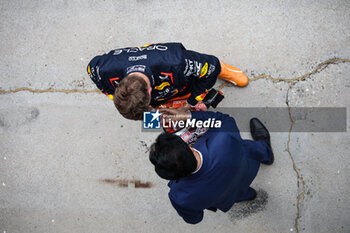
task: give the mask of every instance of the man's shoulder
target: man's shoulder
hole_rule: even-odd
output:
[[[230,153],[237,148],[240,142],[240,138],[239,138],[231,132],[213,132],[211,133],[209,132],[206,144],[207,144],[208,155],[209,154],[210,155],[214,154],[215,156],[213,157],[217,158],[223,156],[225,156],[225,154]]]
[[[223,146],[228,145],[232,142],[236,141],[237,140],[234,134],[234,132],[220,131],[212,131],[214,132],[208,131],[207,134],[208,147],[213,146],[217,147],[218,146]]]

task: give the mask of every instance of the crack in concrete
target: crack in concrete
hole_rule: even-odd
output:
[[[319,64],[315,69],[310,72],[293,79],[279,78],[274,78],[269,75],[261,75],[254,78],[250,79],[250,81],[255,81],[261,79],[268,79],[274,82],[285,82],[289,83],[289,87],[286,94],[286,104],[288,108],[289,117],[291,122],[290,128],[288,134],[287,147],[287,151],[290,158],[293,166],[293,170],[295,171],[297,177],[298,189],[299,187],[299,181],[301,184],[301,192],[297,196],[296,204],[297,210],[296,216],[294,222],[295,229],[297,233],[299,233],[299,218],[301,217],[300,212],[300,205],[301,199],[304,200],[305,190],[305,182],[301,175],[300,171],[297,167],[290,149],[291,133],[293,129],[295,122],[293,118],[291,113],[291,109],[289,99],[289,92],[297,82],[304,80],[314,74],[318,73],[324,69],[329,65],[332,64],[350,62],[350,59],[333,58],[335,59],[330,59]]]
[[[268,75],[260,75],[256,77],[249,79],[250,82],[255,81],[261,79],[268,79],[273,81],[274,82],[285,82],[292,83],[303,80],[307,77],[320,71],[325,68],[330,64],[349,62],[350,62],[350,60],[348,59],[334,58],[335,59],[330,59],[319,64],[314,70],[299,77],[293,79],[279,78],[273,78],[272,76]],[[101,93],[99,89],[90,90],[84,89],[73,89],[69,90],[63,89],[56,89],[52,88],[44,89],[36,89],[25,87],[20,87],[22,88],[18,88],[11,90],[6,90],[0,89],[0,94],[4,94],[15,93],[22,91],[26,91],[34,93],[45,93],[49,92],[66,93],[66,94],[73,93]],[[218,90],[220,90],[226,86],[228,85],[232,85],[233,84],[229,83],[226,82],[219,86]]]
[[[310,72],[307,73],[296,78],[289,79],[285,78],[275,78],[270,75],[260,75],[253,78],[249,79],[250,82],[256,81],[262,79],[266,79],[270,80],[274,82],[284,82],[289,83],[289,87],[286,94],[286,104],[288,108],[289,117],[291,122],[290,128],[288,134],[287,147],[287,151],[291,160],[293,166],[293,170],[295,171],[297,178],[298,188],[299,186],[299,181],[302,185],[301,192],[297,195],[297,199],[296,203],[297,211],[294,225],[297,233],[299,233],[299,223],[298,221],[301,216],[300,213],[300,207],[301,197],[304,201],[305,187],[305,182],[301,175],[300,171],[297,167],[290,149],[291,132],[292,132],[295,122],[292,116],[291,112],[291,108],[289,102],[289,93],[292,88],[297,82],[305,80],[308,77],[321,71],[331,64],[342,63],[350,62],[349,59],[334,58],[325,61],[317,65],[317,67]],[[67,93],[65,94],[74,93],[102,93],[97,89],[94,90],[78,89],[67,90],[63,89],[55,89],[51,88],[47,89],[35,89],[24,87],[11,90],[4,90],[0,89],[0,94],[16,93],[22,91],[28,91],[34,93],[45,93],[50,92]],[[219,90],[223,89],[224,87],[232,84],[225,82],[219,86],[218,89]]]
[[[254,78],[250,79],[250,81],[255,81],[263,78],[272,80],[274,82],[278,82],[282,81],[283,82],[287,82],[293,85],[295,84],[295,82],[301,81],[305,80],[305,78],[310,76],[316,73],[318,73],[324,69],[329,65],[331,64],[342,63],[350,62],[350,59],[333,58],[325,61],[319,64],[318,64],[316,68],[310,72],[293,79],[279,78],[273,78],[272,76],[268,75],[260,75]]]
[[[300,76],[296,78],[289,79],[285,78],[275,78],[269,75],[260,75],[256,77],[249,79],[250,82],[259,80],[260,79],[266,79],[270,80],[274,82],[284,82],[289,83],[289,87],[286,94],[286,104],[288,108],[288,112],[291,123],[288,134],[287,147],[287,151],[290,158],[293,166],[293,170],[295,171],[297,177],[298,189],[299,187],[299,181],[302,185],[301,188],[301,192],[297,196],[296,205],[297,211],[294,223],[295,228],[297,233],[299,233],[299,218],[301,217],[300,212],[300,207],[301,197],[304,201],[305,189],[305,182],[301,175],[300,171],[297,167],[290,149],[291,132],[292,132],[295,122],[292,116],[291,112],[291,108],[289,102],[289,93],[292,88],[297,82],[305,80],[306,78],[323,70],[330,64],[343,63],[350,62],[350,59],[333,58],[335,59],[330,59],[325,61],[321,63],[312,71]],[[227,86],[232,84],[225,82],[218,87],[218,90],[220,90]]]
[[[302,184],[301,191],[297,196],[296,204],[297,210],[296,216],[294,222],[295,229],[297,233],[299,233],[299,218],[301,217],[300,212],[300,207],[301,197],[304,201],[305,189],[305,182],[301,175],[300,171],[297,167],[290,149],[291,133],[293,129],[295,122],[292,116],[291,112],[291,108],[289,102],[289,93],[293,86],[298,82],[304,80],[308,77],[321,71],[331,64],[350,62],[350,60],[346,59],[334,58],[335,59],[330,59],[319,64],[315,69],[310,72],[293,79],[278,78],[274,78],[269,75],[261,75],[254,78],[250,79],[250,81],[255,81],[261,79],[268,79],[274,82],[285,82],[289,83],[289,87],[286,94],[286,104],[288,108],[288,112],[291,123],[288,134],[287,147],[287,151],[290,158],[293,166],[293,170],[295,171],[297,177],[298,189],[299,187],[299,182]]]
[[[291,113],[291,109],[289,99],[289,92],[297,82],[304,80],[314,74],[318,73],[324,69],[329,65],[332,64],[350,62],[350,60],[346,59],[334,58],[335,59],[330,59],[319,64],[315,69],[310,72],[293,79],[278,78],[274,78],[269,75],[261,75],[254,78],[249,81],[255,81],[261,79],[268,79],[274,82],[280,82],[280,81],[289,83],[289,87],[286,94],[286,104],[288,108],[289,117],[291,122],[290,128],[288,134],[287,147],[287,151],[290,158],[293,166],[293,170],[295,171],[297,177],[298,189],[299,187],[299,181],[301,184],[301,192],[297,196],[296,204],[297,210],[296,216],[294,222],[295,229],[297,233],[299,233],[299,218],[301,217],[300,212],[300,205],[301,199],[304,200],[305,190],[305,182],[301,175],[300,171],[297,167],[290,149],[291,133],[293,129],[295,122],[293,118]]]
[[[321,71],[331,64],[342,63],[350,62],[350,59],[334,58],[325,61],[317,65],[317,67],[313,70],[312,71],[300,76],[296,78],[286,79],[288,78],[275,78],[270,75],[263,74],[249,79],[249,82],[258,81],[256,80],[264,79],[268,79],[274,82],[286,82],[292,85],[293,86],[296,82],[305,80],[308,77],[312,75]],[[230,86],[228,85],[234,86],[233,84],[226,82],[225,82],[219,86],[218,89],[219,90],[223,89],[226,86]]]
[[[25,87],[21,87],[13,90],[4,90],[0,89],[0,94],[16,93],[17,92],[24,91],[28,91],[34,93],[45,93],[50,92],[67,93],[65,94],[74,93],[101,93],[99,89],[90,90],[82,89],[71,89],[73,90],[57,89],[50,88],[46,89],[34,89]]]
[[[289,93],[292,88],[295,85],[292,83],[290,83],[286,96],[286,105],[288,106],[288,110],[289,116],[291,123],[288,134],[287,147],[287,151],[290,158],[292,162],[293,168],[297,176],[297,180],[298,186],[299,188],[299,181],[301,182],[302,186],[301,192],[297,195],[297,199],[296,203],[297,211],[294,223],[295,228],[297,233],[299,233],[299,227],[298,229],[299,223],[298,221],[300,217],[300,200],[302,197],[304,201],[305,187],[305,182],[300,173],[300,169],[298,169],[295,162],[292,154],[290,150],[290,147],[291,133],[293,129],[295,122],[292,116],[291,112],[291,108],[289,102]]]

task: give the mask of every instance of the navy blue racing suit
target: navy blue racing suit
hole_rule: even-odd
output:
[[[188,50],[187,51],[181,43],[161,43],[157,44],[151,44],[140,47],[131,47],[112,50],[107,54],[94,57],[88,65],[87,71],[93,81],[102,92],[108,95],[113,95],[121,80],[129,74],[133,72],[140,72],[145,74],[149,79],[152,87],[151,98],[151,106],[155,107],[174,97],[179,97],[191,93],[187,101],[190,105],[194,106],[205,97],[206,92],[215,84],[217,77],[221,70],[219,59],[214,56],[203,54]]]

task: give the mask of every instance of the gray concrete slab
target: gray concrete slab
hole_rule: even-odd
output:
[[[290,82],[277,79],[295,79],[311,71],[323,62],[333,58],[350,59],[350,2],[345,0],[312,2],[302,1],[165,1],[94,1],[90,0],[46,2],[42,1],[26,2],[16,0],[0,3],[0,38],[2,42],[0,64],[0,232],[294,232],[349,232],[349,164],[348,160],[350,139],[349,133],[271,132],[276,161],[272,167],[262,166],[252,186],[259,190],[259,198],[252,203],[238,203],[227,213],[206,211],[202,222],[194,226],[186,224],[177,216],[168,199],[166,182],[157,177],[147,157],[147,152],[157,133],[141,132],[139,123],[123,119],[105,96],[95,93],[73,93],[74,89],[94,91],[95,87],[85,72],[86,65],[93,56],[119,47],[140,45],[152,42],[181,41],[188,49],[214,54],[224,61],[244,70],[252,80],[246,88],[223,87],[224,97],[221,107],[287,107],[286,100],[290,107],[349,107],[349,62],[338,62],[323,66],[303,81],[295,81],[290,89]],[[249,120],[239,122],[239,127],[244,128]],[[242,137],[250,138],[249,133],[243,132]],[[15,90],[28,87],[30,91]],[[286,124],[291,124],[290,119],[286,119]],[[296,120],[294,127],[301,123]]]

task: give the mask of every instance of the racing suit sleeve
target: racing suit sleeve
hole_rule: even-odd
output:
[[[113,90],[109,90],[111,89],[105,85],[102,80],[98,73],[99,72],[95,70],[97,69],[89,64],[87,67],[87,72],[91,79],[96,85],[99,90],[106,95],[112,100],[113,100]]]
[[[184,74],[185,78],[189,78],[192,83],[192,89],[191,96],[187,100],[188,104],[192,106],[197,105],[198,101],[202,101],[207,93],[207,91],[213,87],[217,79],[218,74],[220,73],[221,69],[220,63],[218,58],[212,55],[203,54],[193,51],[187,50],[183,53],[185,53],[185,67]]]

